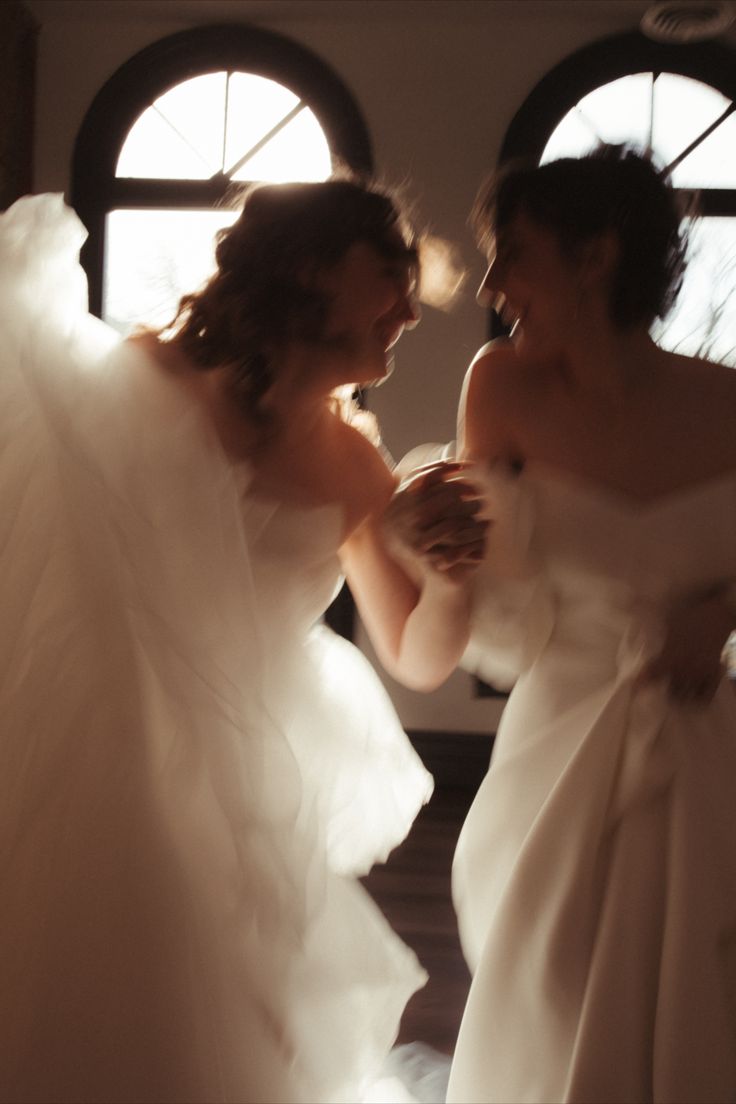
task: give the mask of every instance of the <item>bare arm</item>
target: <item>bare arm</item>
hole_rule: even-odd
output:
[[[440,686],[456,667],[467,645],[469,626],[468,560],[453,553],[420,557],[402,542],[402,533],[391,532],[388,518],[400,529],[405,513],[415,518],[416,499],[422,498],[416,491],[404,489],[396,493],[384,515],[370,517],[342,547],[343,564],[362,619],[382,664],[393,676],[412,689],[428,691]],[[454,526],[469,528],[475,549],[480,545],[479,529],[483,523],[474,523],[456,488],[444,488],[439,467],[429,473],[431,505],[457,503],[459,510],[447,531],[446,516],[429,515],[429,529],[424,531],[424,540],[448,539]]]
[[[375,512],[344,544],[341,559],[362,619],[382,666],[396,679],[413,689],[429,691],[443,683],[460,661],[468,643],[470,630],[470,577],[482,554],[486,523],[475,518],[477,508],[462,481],[461,466],[437,464],[394,493],[383,513]],[[478,388],[474,364],[465,380],[458,418],[460,437],[467,453],[473,458],[479,450],[472,448],[472,438],[482,430],[483,409],[466,416],[466,403],[477,401]],[[471,447],[465,445],[470,429]]]
[[[362,619],[382,666],[395,678],[412,689],[430,691],[445,681],[460,661],[469,641],[472,574],[482,556],[486,523],[476,517],[478,495],[462,479],[461,464],[437,464],[407,486],[388,488],[382,503],[344,544],[341,555],[346,574]],[[507,343],[496,342],[481,349],[468,370],[458,412],[458,439],[464,457],[486,463],[502,450],[494,381],[507,376],[504,366],[515,368],[515,354]]]
[[[399,679],[419,688],[422,680],[413,663],[407,671],[402,651],[402,643],[406,627],[421,597],[421,584],[390,555],[384,543],[380,520],[396,488],[397,481],[376,449],[363,438],[346,434],[343,466],[350,474],[349,506],[354,516],[358,501],[357,522],[350,529],[340,550],[341,562],[363,623],[379,659],[386,670]]]
[[[420,580],[415,580],[388,554],[378,520],[372,519],[359,528],[342,548],[343,565],[362,620],[381,663],[390,674],[409,688],[424,691],[433,690],[447,678],[459,661],[467,641],[467,597],[465,587],[433,571]]]

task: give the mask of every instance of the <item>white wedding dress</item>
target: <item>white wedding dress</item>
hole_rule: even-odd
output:
[[[669,601],[736,576],[736,471],[644,504],[542,464],[530,463],[519,476],[496,472],[482,479],[495,522],[476,590],[473,640],[467,662],[494,678],[521,671],[504,712],[490,766],[461,832],[453,870],[453,887],[463,947],[473,978],[453,1063],[448,1101],[613,1104],[703,1104],[736,1100],[736,688],[726,677],[708,707],[675,703],[660,684],[636,684],[643,663],[656,653],[664,610]]]
[[[57,195],[22,199],[0,218],[0,556],[0,716],[0,1102],[171,1102],[357,1102],[370,1088],[394,1039],[404,1004],[426,977],[411,951],[400,942],[356,879],[403,838],[432,787],[371,668],[354,647],[316,624],[339,583],[340,511],[335,507],[301,509],[252,497],[247,470],[229,464],[198,407],[139,350],[86,314],[86,283],[76,260],[84,231]]]

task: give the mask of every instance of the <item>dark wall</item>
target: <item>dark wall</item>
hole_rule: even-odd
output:
[[[36,42],[37,30],[33,18],[20,0],[4,0],[0,5],[0,209],[6,209],[16,198],[32,190],[33,125]]]

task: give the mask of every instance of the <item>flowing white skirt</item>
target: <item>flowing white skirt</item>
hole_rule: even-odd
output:
[[[85,282],[75,260],[84,232],[57,196],[23,199],[0,218],[0,614],[0,1039],[0,1101],[88,1102],[349,1101],[367,1091],[395,1037],[404,1003],[425,978],[412,953],[397,939],[354,877],[401,840],[432,784],[409,747],[372,671],[354,655],[342,705],[334,696],[303,711],[330,724],[333,737],[319,777],[301,768],[297,731],[286,732],[263,689],[265,665],[279,660],[262,652],[257,603],[249,582],[239,485],[200,414],[176,385],[152,372],[146,357],[86,314]],[[346,787],[352,762],[356,804],[334,829],[341,803],[318,797]],[[372,719],[358,753],[349,733],[357,700]],[[290,682],[283,693],[302,694],[303,685]]]

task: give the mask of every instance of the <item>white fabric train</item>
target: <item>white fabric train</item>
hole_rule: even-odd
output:
[[[404,1005],[425,975],[354,878],[401,840],[432,788],[375,675],[352,646],[313,626],[336,587],[339,520],[309,527],[321,541],[303,543],[304,519],[274,505],[255,527],[246,469],[231,467],[192,400],[140,352],[86,313],[86,282],[76,259],[84,229],[59,196],[25,197],[0,218],[0,618],[0,1039],[0,1101],[89,1102],[344,1101],[361,1097],[391,1046]]]

